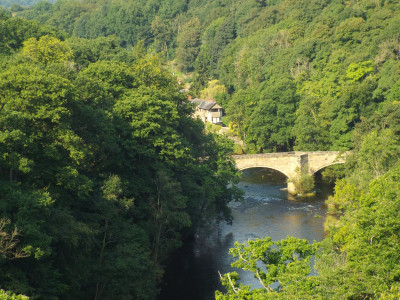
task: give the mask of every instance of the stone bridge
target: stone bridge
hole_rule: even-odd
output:
[[[338,151],[327,151],[305,152],[296,152],[267,153],[263,154],[233,155],[233,157],[239,170],[261,167],[262,168],[268,168],[276,170],[284,174],[288,179],[288,191],[294,194],[296,191],[291,179],[297,177],[302,172],[312,175],[323,168],[336,164],[344,163],[346,158],[347,153],[342,153]]]

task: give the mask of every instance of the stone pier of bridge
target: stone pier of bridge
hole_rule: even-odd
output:
[[[342,153],[338,151],[321,151],[305,152],[296,151],[292,152],[270,153],[257,154],[235,155],[233,157],[239,170],[243,170],[251,168],[268,168],[276,170],[284,174],[288,179],[288,193],[296,194],[295,187],[291,180],[304,173],[312,175],[322,169],[331,165],[344,163],[346,158],[347,153]]]

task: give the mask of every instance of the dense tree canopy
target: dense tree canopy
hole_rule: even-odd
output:
[[[395,87],[388,82],[397,78],[396,66],[399,59],[399,39],[397,29],[400,24],[398,1],[373,1],[367,0],[346,2],[341,0],[311,1],[302,0],[258,1],[253,0],[197,1],[129,1],[107,1],[62,1],[55,4],[41,3],[29,9],[17,12],[21,16],[55,26],[77,37],[94,38],[104,36],[117,35],[122,46],[127,47],[143,42],[148,51],[160,52],[168,59],[176,59],[183,71],[193,71],[192,92],[199,95],[207,86],[210,80],[217,80],[224,85],[228,92],[224,105],[227,112],[226,123],[235,128],[248,145],[248,151],[305,150],[344,150],[352,148],[351,137],[356,124],[364,117],[368,117]],[[237,105],[247,105],[246,101],[237,102],[235,94],[242,95],[244,90],[253,95],[255,104],[251,110]],[[279,94],[280,85],[290,88],[291,100]],[[276,125],[270,124],[271,118],[278,125],[283,117],[287,118],[279,131],[275,133]],[[240,122],[233,111],[243,111]],[[276,92],[275,99],[270,95]],[[394,70],[388,77],[389,70]]]
[[[227,204],[242,195],[233,184],[237,181],[237,174],[229,155],[232,145],[223,138],[206,132],[202,123],[192,118],[193,108],[182,93],[176,79],[163,69],[158,58],[144,53],[138,48],[129,51],[121,47],[117,37],[102,37],[92,40],[66,37],[55,29],[22,19],[5,17],[2,23],[3,34],[0,82],[0,287],[13,292],[0,291],[0,299],[26,299],[21,294],[34,299],[154,299],[157,294],[157,282],[161,279],[163,262],[170,252],[178,247],[185,238],[204,228],[216,219],[231,222],[231,216]]]

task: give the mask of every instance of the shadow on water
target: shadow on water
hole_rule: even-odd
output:
[[[324,234],[323,225],[326,210],[324,202],[332,191],[332,187],[321,182],[318,173],[316,180],[317,188],[321,191],[315,197],[299,200],[289,195],[286,190],[286,179],[284,175],[276,171],[263,168],[254,168],[243,171],[239,185],[245,192],[245,201],[241,203],[231,203],[231,207],[234,220],[232,225],[221,224],[216,226],[212,234],[206,237],[202,236],[193,242],[187,243],[175,252],[166,266],[165,282],[158,300],[182,299],[203,300],[214,299],[215,290],[222,290],[219,278],[218,271],[225,273],[236,270],[241,278],[241,283],[259,288],[259,284],[251,273],[235,269],[230,266],[235,260],[228,253],[229,249],[233,246],[235,241],[244,242],[248,240],[269,236],[274,240],[279,240],[289,235],[310,240],[322,240]]]

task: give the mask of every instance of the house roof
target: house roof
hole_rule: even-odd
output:
[[[218,106],[216,102],[217,101],[210,101],[197,98],[191,100],[189,101],[193,104],[196,104],[197,107],[205,110],[209,110],[216,105],[220,108],[219,104]]]

